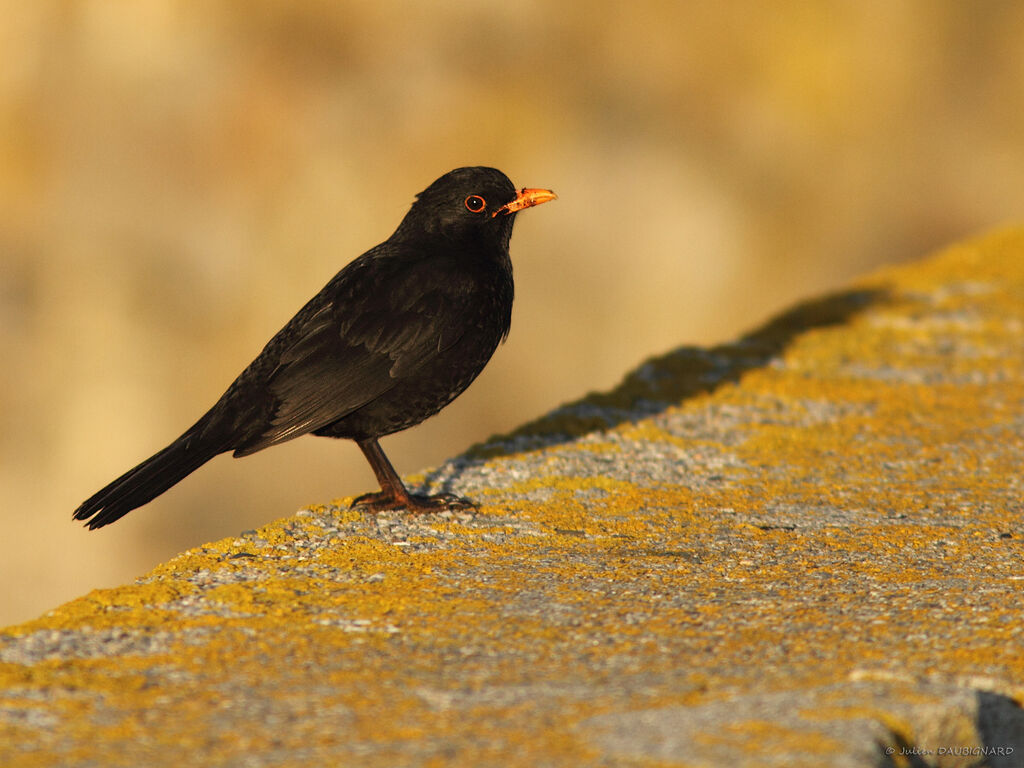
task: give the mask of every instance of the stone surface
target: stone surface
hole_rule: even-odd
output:
[[[877,273],[846,291],[803,304],[734,343],[711,349],[682,348],[644,364],[612,392],[592,395],[414,479],[433,488],[473,495],[483,503],[478,513],[371,517],[350,512],[344,499],[184,553],[128,586],[94,592],[0,635],[0,766],[600,765],[763,766],[1024,766],[1024,567],[1024,483],[1024,230],[1007,230],[961,245],[918,264]]]

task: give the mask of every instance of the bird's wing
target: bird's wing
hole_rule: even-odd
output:
[[[438,274],[419,264],[373,261],[363,258],[341,271],[266,347],[277,363],[265,378],[267,392],[272,399],[270,419],[264,431],[234,452],[239,457],[327,426],[387,392],[402,379],[415,373],[423,364],[455,344],[465,331],[460,322],[462,301],[473,287],[456,274]]]

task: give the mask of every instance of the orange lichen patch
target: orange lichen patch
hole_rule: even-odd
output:
[[[188,583],[178,582],[170,583],[153,582],[110,589],[95,590],[33,621],[5,629],[4,634],[15,636],[26,634],[33,631],[48,630],[86,626],[96,629],[115,627],[145,619],[158,623],[170,615],[163,615],[152,607],[194,592],[195,588]]]
[[[703,733],[696,736],[698,743],[710,746],[728,746],[766,756],[774,754],[797,754],[822,757],[835,755],[842,745],[839,741],[825,737],[818,733],[779,726],[777,722],[753,720],[731,725],[713,733]]]

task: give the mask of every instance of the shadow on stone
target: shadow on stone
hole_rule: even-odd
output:
[[[781,355],[794,338],[810,330],[842,324],[871,305],[886,300],[888,292],[880,290],[856,290],[836,293],[798,305],[736,341],[708,348],[685,346],[649,360],[627,375],[615,389],[604,393],[591,393],[580,400],[563,406],[507,435],[496,436],[470,449],[469,458],[493,457],[533,447],[523,442],[549,445],[567,441],[596,430],[605,429],[652,415],[695,396],[710,393],[724,384],[736,381],[746,372],[766,365]]]
[[[976,727],[982,743],[982,749],[969,754],[976,764],[997,768],[1009,768],[1022,765],[1024,760],[1024,710],[1013,698],[987,691],[976,691],[977,717]]]
[[[610,392],[592,393],[577,401],[564,405],[508,434],[495,436],[470,448],[466,454],[426,475],[426,486],[448,490],[457,486],[460,470],[489,459],[567,442],[588,433],[649,417],[693,397],[712,392],[722,385],[737,381],[745,372],[765,366],[780,356],[795,338],[808,331],[842,324],[872,305],[886,301],[891,294],[883,289],[863,289],[838,292],[799,304],[736,341],[708,348],[685,346],[646,361],[628,375]]]

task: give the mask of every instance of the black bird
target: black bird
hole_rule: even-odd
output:
[[[209,411],[175,441],[86,500],[73,514],[93,529],[105,526],[156,497],[218,454],[230,451],[238,458],[306,434],[354,439],[368,459],[382,490],[359,498],[353,504],[372,511],[403,508],[417,512],[472,504],[448,494],[433,496],[410,495],[379,445],[378,439],[420,423],[446,406],[476,378],[510,330],[513,284],[509,244],[516,212],[556,198],[551,190],[525,189],[518,191],[502,172],[488,167],[465,167],[447,173],[420,193],[393,235],[346,266],[277,333]]]

